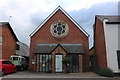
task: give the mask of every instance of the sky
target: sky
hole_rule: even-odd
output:
[[[118,10],[119,4],[118,6],[119,0],[0,0],[0,21],[8,21],[10,24],[16,35],[19,40],[20,41],[24,43],[28,44],[29,47],[30,43],[30,36],[29,36],[33,31],[35,29],[55,10],[58,6],[61,6],[76,22],[90,35],[89,40],[89,47],[90,49],[93,45],[93,25],[95,21],[95,15],[118,15]]]

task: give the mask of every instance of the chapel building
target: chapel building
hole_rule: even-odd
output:
[[[73,73],[87,71],[89,70],[89,41],[88,43],[89,34],[67,13],[66,12],[64,9],[59,6],[40,24],[30,35],[30,52],[29,69],[30,71],[41,72],[75,72]],[[66,57],[70,59],[70,63],[66,65],[61,61],[66,58]]]

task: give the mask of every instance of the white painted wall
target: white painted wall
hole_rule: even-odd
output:
[[[120,23],[118,26],[118,48],[120,51]]]
[[[118,24],[106,24],[103,20],[104,24],[104,29],[105,35],[106,49],[107,60],[107,64],[108,68],[112,69],[114,73],[115,72],[119,72],[118,67],[117,55],[118,45]]]

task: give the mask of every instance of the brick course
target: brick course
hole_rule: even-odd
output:
[[[97,59],[97,64],[98,68],[106,68],[107,66],[106,52],[105,40],[104,31],[103,22],[101,21],[97,18],[96,19],[96,23],[94,31],[95,38],[94,36],[94,38],[95,42],[94,40],[95,44],[94,42],[95,46],[95,51]]]
[[[14,54],[15,54],[16,46],[16,41],[8,26],[7,23],[5,26],[4,24],[1,28],[0,26],[0,30],[2,30],[2,46],[1,44],[2,48],[2,59],[10,59],[10,56]]]
[[[88,70],[89,66],[89,57],[88,59],[89,54],[89,50],[88,37],[81,31],[79,29],[68,17],[67,19],[67,15],[66,17],[61,10],[59,10],[43,25],[32,37],[31,35],[30,44],[30,59],[29,70],[32,70],[33,71],[34,66],[35,65],[31,64],[32,59],[33,61],[35,56],[34,54],[34,50],[36,46],[37,43],[41,43],[44,44],[42,43],[51,44],[55,44],[53,43],[58,44],[64,43],[69,44],[76,43],[81,44],[79,43],[83,44],[83,47],[85,52],[82,59],[83,59],[82,62],[83,60],[83,65],[84,71],[87,70]],[[51,33],[50,32],[50,27],[53,22],[57,20],[61,20],[65,21],[68,25],[69,27],[69,31],[67,35],[68,36],[66,36],[63,38],[58,39],[58,38],[53,37]]]

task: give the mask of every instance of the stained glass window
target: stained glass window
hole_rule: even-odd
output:
[[[68,27],[67,23],[61,20],[60,20],[53,22],[50,29],[51,33],[54,37],[61,38],[67,35],[69,27],[68,29]]]

